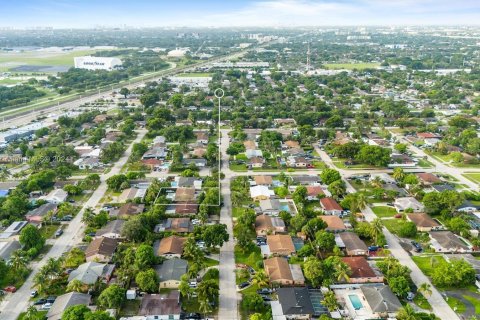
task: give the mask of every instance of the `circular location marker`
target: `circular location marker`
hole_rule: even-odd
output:
[[[217,88],[214,92],[215,97],[219,99],[223,97],[224,95],[224,90],[220,88]]]

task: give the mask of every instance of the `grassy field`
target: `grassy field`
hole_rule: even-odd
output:
[[[447,303],[455,312],[460,313],[460,314],[465,312],[466,308],[464,304],[459,300],[455,298],[451,297],[448,297]]]
[[[426,276],[431,276],[434,270],[434,268],[440,264],[444,264],[447,263],[445,259],[441,256],[437,255],[430,255],[426,256],[413,256],[412,259]]]
[[[329,63],[322,65],[327,69],[335,69],[333,70],[340,69],[344,69],[351,70],[355,69],[360,70],[371,68],[375,68],[381,65],[378,63]]]
[[[397,214],[396,210],[394,208],[386,206],[376,206],[372,207],[372,210],[379,218],[392,217],[396,214]]]
[[[210,73],[181,73],[176,76],[180,77],[210,77],[213,75]]]
[[[73,58],[77,56],[90,55],[98,50],[78,50],[80,51],[58,52],[27,51],[23,52],[0,52],[0,71],[10,71],[14,68],[20,66],[73,66],[74,64]]]
[[[428,301],[422,294],[418,293],[417,293],[414,299],[415,304],[421,308],[425,310],[432,310],[432,308],[429,302]]]
[[[471,180],[476,183],[480,183],[480,173],[466,173],[462,175],[464,176],[470,180]]]
[[[242,252],[238,246],[235,246],[234,252],[235,256],[235,262],[238,263],[245,264],[250,266],[256,270],[258,270],[257,262],[263,260],[261,255],[260,248],[256,246],[252,247],[252,250]]]
[[[480,301],[477,299],[471,296],[467,295],[463,295],[463,298],[467,300],[472,303],[475,308],[475,312],[476,314],[480,314]]]

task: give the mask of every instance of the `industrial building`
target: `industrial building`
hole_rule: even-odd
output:
[[[122,66],[122,62],[119,58],[105,57],[82,56],[80,57],[74,57],[74,64],[75,68],[85,69],[90,70],[106,70],[110,71]]]

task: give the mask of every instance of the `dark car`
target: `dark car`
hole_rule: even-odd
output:
[[[261,296],[263,300],[264,301],[272,301],[272,298],[268,296],[263,295]]]
[[[272,289],[266,288],[260,288],[262,289],[258,289],[257,292],[259,294],[264,295],[272,293]]]
[[[249,286],[250,283],[248,282],[243,282],[239,284],[238,287],[242,289],[248,286]]]
[[[39,299],[35,301],[34,304],[35,305],[42,305],[46,303],[48,301],[45,299]]]
[[[63,230],[62,229],[58,229],[55,233],[55,237],[58,237],[62,235],[63,234]]]
[[[378,250],[380,248],[377,246],[370,246],[369,245],[368,250],[374,252]]]
[[[54,303],[57,297],[55,296],[49,296],[46,300],[47,303]]]
[[[423,249],[420,244],[415,241],[412,240],[411,243],[413,247],[414,247],[416,252],[421,252]]]
[[[60,220],[65,221],[70,221],[74,218],[70,215],[67,215],[65,216]]]

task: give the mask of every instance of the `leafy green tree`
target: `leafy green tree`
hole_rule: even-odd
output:
[[[328,186],[328,191],[331,193],[334,198],[338,199],[344,195],[345,195],[346,191],[346,185],[344,181],[342,180],[338,180],[333,182]]]
[[[320,286],[323,280],[324,276],[324,274],[322,264],[320,260],[314,257],[308,257],[304,263],[303,267],[303,271],[306,278],[312,285],[312,286],[316,287]]]
[[[341,180],[341,176],[339,172],[337,170],[326,168],[328,169],[324,169],[320,175],[321,178],[323,183],[329,185],[333,182],[339,180]]]
[[[83,292],[85,287],[84,282],[83,284],[81,280],[75,279],[71,281],[70,281],[68,285],[67,286],[67,292]]]
[[[333,291],[329,290],[324,295],[324,299],[322,300],[322,304],[331,312],[335,311],[338,307],[338,303],[336,299],[335,293]]]
[[[106,181],[108,188],[117,192],[121,190],[121,187],[124,182],[128,182],[128,181],[127,177],[123,174],[117,174],[119,175],[114,175],[108,178]]]
[[[250,293],[243,295],[243,296],[241,304],[244,310],[248,310],[250,312],[259,312],[263,311],[264,307],[264,303],[263,299],[259,294],[255,293]]]
[[[219,290],[219,286],[216,280],[212,279],[208,280],[205,280],[200,283],[197,288],[198,301],[200,305],[200,309],[202,313],[206,314],[212,311],[212,306],[217,306],[218,304]]]
[[[465,287],[474,283],[475,281],[475,272],[472,266],[467,262],[463,259],[459,260],[455,260],[437,265],[434,269],[432,276],[432,281],[435,286],[444,287],[453,287],[458,288]]]
[[[391,150],[387,148],[383,148],[378,146],[368,145],[363,145],[356,156],[356,160],[366,164],[373,165],[380,167],[386,167],[390,161]]]
[[[399,229],[399,236],[409,238],[414,238],[417,233],[417,228],[414,222],[406,221],[404,223],[403,221]]]
[[[87,313],[89,313],[92,311],[85,305],[75,305],[67,308],[63,313],[61,320],[84,320]]]
[[[110,285],[110,286],[103,290],[98,298],[98,304],[105,308],[112,308],[116,309],[121,307],[123,304],[125,300],[125,296],[126,290],[123,288],[119,286],[114,284],[115,285]]]
[[[126,221],[122,227],[121,234],[121,235],[125,237],[127,240],[135,242],[140,242],[144,241],[148,233],[148,231],[145,225],[140,216],[136,216]]]
[[[393,293],[397,295],[399,297],[405,297],[406,295],[410,290],[410,288],[408,280],[403,276],[399,276],[399,277],[388,278],[388,283]]]
[[[159,288],[159,280],[158,276],[155,271],[155,270],[150,268],[144,271],[141,271],[136,275],[135,280],[139,286],[141,290],[147,292],[151,293],[158,292]]]
[[[143,270],[153,265],[154,264],[156,259],[154,254],[153,247],[149,245],[143,244],[137,248],[135,255],[135,264],[138,269],[139,270]]]
[[[28,250],[32,248],[37,248],[35,249],[39,250],[43,247],[45,243],[45,239],[44,238],[41,234],[39,229],[34,226],[30,224],[26,226],[21,230],[19,239],[20,243],[24,246],[24,250]]]

